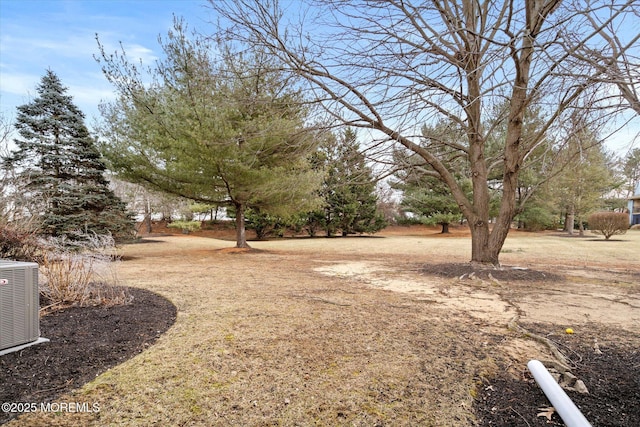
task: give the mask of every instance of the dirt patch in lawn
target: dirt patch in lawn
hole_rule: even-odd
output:
[[[257,251],[233,252],[230,241],[189,236],[165,236],[149,238],[156,244],[126,246],[120,274],[132,287],[149,290],[170,299],[177,308],[177,323],[141,354],[105,372],[79,390],[54,398],[100,404],[100,413],[30,414],[11,422],[11,426],[66,425],[231,425],[468,426],[479,425],[534,426],[563,425],[525,368],[531,357],[552,364],[556,359],[548,344],[563,354],[572,374],[584,382],[590,394],[568,392],[593,425],[640,426],[640,361],[640,288],[637,263],[640,232],[610,246],[588,239],[567,239],[547,234],[515,233],[508,239],[502,259],[517,275],[473,274],[463,270],[471,244],[461,229],[451,237],[438,236],[437,230],[411,228],[404,236],[399,228],[383,233],[381,238],[289,239],[251,243]],[[570,326],[575,334],[563,332]]]

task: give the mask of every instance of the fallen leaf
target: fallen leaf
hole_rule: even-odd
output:
[[[549,407],[543,408],[545,407],[541,408],[538,408],[539,411],[542,411],[537,414],[537,417],[541,417],[542,416],[546,417],[549,421],[551,420],[552,416],[555,412],[555,408],[553,407]]]

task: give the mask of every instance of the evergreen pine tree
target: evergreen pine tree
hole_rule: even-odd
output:
[[[395,183],[397,189],[403,188],[403,198],[401,202],[401,206],[406,212],[410,212],[418,216],[421,222],[427,225],[440,225],[442,234],[449,233],[449,225],[460,221],[462,217],[460,210],[449,190],[441,181],[434,177],[426,176],[422,176],[420,182],[406,182],[402,184]]]
[[[585,223],[589,214],[602,209],[606,195],[620,185],[613,173],[612,157],[597,142],[599,138],[596,133],[590,130],[587,126],[582,126],[579,122],[573,126],[577,130],[559,150],[558,156],[565,159],[565,165],[550,184],[550,198],[554,199],[558,208],[565,212],[565,231],[572,235],[574,231],[574,223],[578,225],[579,234],[583,236]]]
[[[249,209],[274,216],[284,216],[297,209],[306,210],[315,208],[318,204],[314,193],[321,181],[321,175],[310,168],[308,157],[317,147],[312,136],[305,101],[288,74],[282,73],[277,59],[265,51],[237,52],[221,43],[215,45],[207,38],[190,32],[182,20],[176,19],[165,41],[160,44],[166,57],[147,72],[155,83],[147,86],[136,64],[129,63],[125,54],[108,55],[102,50],[103,71],[120,95],[115,103],[103,106],[105,144],[102,151],[119,176],[134,183],[201,203],[225,206],[236,215],[236,247],[247,248],[245,216]]]
[[[395,176],[397,180],[391,183],[393,189],[402,191],[403,195],[400,205],[404,213],[410,213],[425,225],[441,225],[441,233],[449,233],[449,225],[462,220],[462,212],[448,186],[440,179],[436,175],[431,168],[420,156],[406,150],[396,150],[394,154],[394,162],[403,166],[396,171]],[[448,158],[448,168],[453,171],[460,188],[466,193],[470,193],[471,185],[464,163],[455,156],[446,156],[450,149],[443,141],[453,141],[459,144],[463,144],[463,136],[454,124],[446,122],[441,122],[431,126],[422,126],[423,145],[444,158]]]
[[[36,90],[38,95],[32,102],[19,107],[15,125],[20,137],[14,140],[18,148],[2,160],[3,167],[16,170],[15,190],[21,194],[22,206],[30,215],[38,220],[41,234],[58,237],[65,236],[72,240],[94,233],[100,235],[111,234],[118,239],[132,234],[133,226],[131,216],[127,213],[125,205],[108,187],[108,182],[104,175],[106,168],[94,140],[84,123],[84,115],[74,104],[71,96],[66,94],[67,90],[53,71],[47,70]]]
[[[377,197],[375,193],[375,183],[371,169],[366,163],[365,157],[359,150],[355,132],[351,129],[347,129],[337,142],[335,138],[329,138],[322,149],[322,157],[326,171],[326,176],[321,193],[325,203],[324,212],[322,224],[329,236],[339,231],[344,236],[351,234],[374,233],[384,228],[386,224],[384,217],[377,210]],[[317,219],[320,215],[316,214],[309,217]]]

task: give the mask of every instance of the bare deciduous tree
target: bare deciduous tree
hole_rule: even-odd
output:
[[[602,80],[615,86],[619,91],[620,96],[628,103],[628,107],[640,116],[640,52],[638,48],[640,44],[640,11],[635,10],[633,14],[629,13],[626,20],[609,20],[608,17],[616,10],[608,7],[602,7],[599,14],[585,13],[585,17],[591,28],[597,31],[598,36],[603,41],[596,46],[582,45],[575,46],[574,54],[579,60],[587,62],[597,69]],[[580,13],[580,8],[575,12]]]
[[[597,50],[607,43],[599,34],[626,19],[627,25],[638,27],[637,7],[633,1],[602,0],[580,4],[581,10],[576,12],[573,4],[559,0],[491,1],[470,0],[390,1],[321,0],[286,4],[286,10],[275,0],[210,0],[210,4],[228,23],[226,30],[220,34],[250,46],[266,49],[306,82],[309,91],[328,115],[343,124],[370,129],[381,136],[379,142],[388,147],[399,144],[422,157],[433,173],[448,186],[468,222],[472,235],[472,262],[498,265],[500,253],[514,216],[522,207],[516,201],[519,173],[526,166],[530,154],[554,131],[557,141],[564,139],[562,133],[572,131],[562,126],[568,117],[579,115],[584,122],[594,112],[598,119],[620,110],[614,99],[606,97],[606,79],[610,66],[596,66],[574,54],[581,49]],[[421,125],[448,121],[465,135],[464,142],[443,140],[426,144],[420,136]],[[447,164],[445,157],[460,156],[467,161],[473,188],[472,198],[467,197]],[[498,216],[490,228],[489,181],[498,172],[502,197]],[[536,133],[524,135],[525,111],[535,105],[545,120]],[[486,146],[497,126],[506,128],[497,154]],[[624,61],[626,51],[611,54],[611,61]],[[487,119],[503,104],[499,120]],[[621,44],[635,43],[633,39]]]
[[[6,221],[9,214],[10,203],[8,199],[8,176],[12,172],[7,170],[0,170],[0,220]],[[10,151],[9,146],[13,125],[9,119],[1,113],[0,116],[0,157],[4,157],[8,155]]]

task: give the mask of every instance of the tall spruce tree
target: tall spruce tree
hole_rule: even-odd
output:
[[[13,189],[24,197],[19,198],[23,209],[38,221],[41,234],[58,237],[65,236],[74,241],[93,233],[101,235],[110,234],[117,238],[129,237],[133,230],[133,220],[127,212],[125,204],[109,189],[108,182],[104,175],[106,168],[94,140],[84,123],[84,114],[76,107],[56,74],[48,69],[37,88],[38,96],[29,103],[18,107],[15,127],[20,137],[13,140],[18,148],[2,159],[2,167],[16,171]]]

